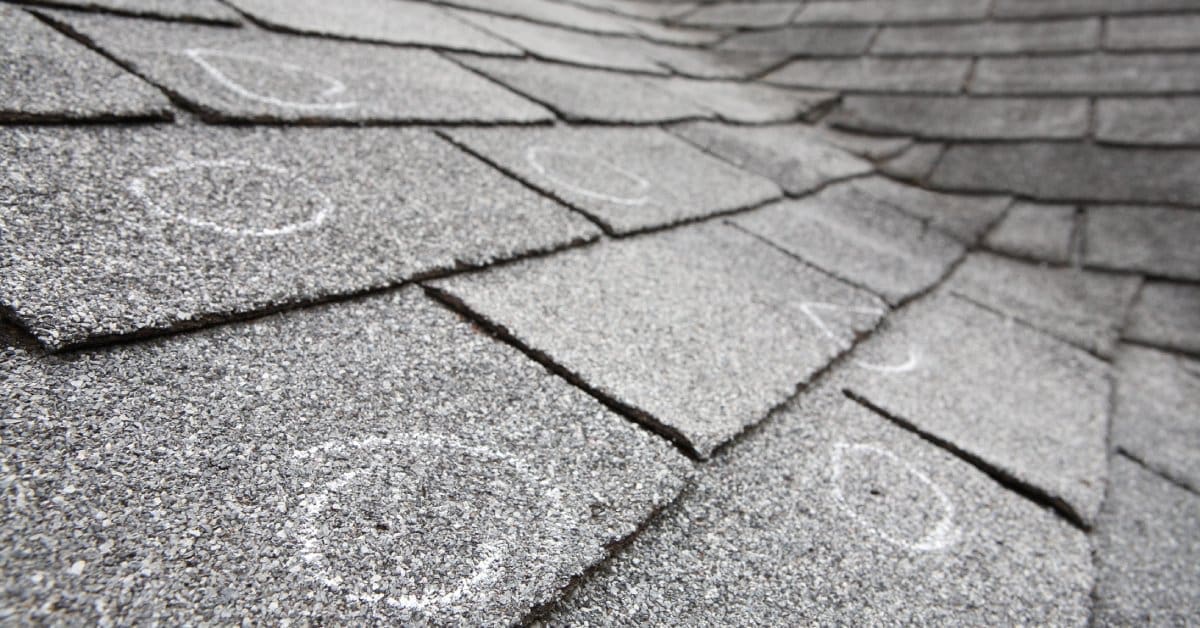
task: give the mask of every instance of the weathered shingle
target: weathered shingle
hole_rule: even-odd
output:
[[[1124,345],[1116,362],[1118,373],[1113,418],[1112,438],[1114,445],[1146,466],[1195,492],[1200,492],[1200,413],[1195,412],[1200,405],[1200,361],[1145,348]]]
[[[1145,283],[1130,314],[1124,337],[1139,343],[1200,355],[1200,286],[1154,281]]]
[[[0,163],[11,175],[0,187],[0,218],[5,226],[10,266],[0,277],[2,301],[43,342],[55,348],[110,336],[205,322],[387,286],[418,275],[493,261],[595,237],[598,229],[570,210],[531,191],[425,130],[168,127],[7,129],[0,132]]]
[[[875,368],[860,368],[848,374],[848,388],[859,397],[1023,490],[1042,499],[1085,526],[1093,523],[1105,495],[1109,383],[1106,364],[1087,353],[1003,316],[951,295],[918,301],[885,321],[881,332],[864,342],[854,356]]]
[[[1170,98],[1103,98],[1098,100],[1096,106],[1096,136],[1099,141],[1123,144],[1160,145],[1200,145],[1200,98],[1174,97]]]
[[[1193,281],[1200,280],[1200,247],[1195,246],[1200,240],[1200,213],[1193,210],[1165,208],[1107,206],[1087,208],[1084,239],[1084,262],[1094,267],[1138,272]]]
[[[1200,75],[1194,71],[1200,61],[1200,54],[1178,53],[1174,54],[1100,54],[1006,58],[996,57],[983,58],[978,61],[969,89],[972,93],[989,94],[1105,95],[1118,94],[1157,94],[1194,93],[1200,91]]]
[[[884,28],[874,40],[870,51],[875,54],[905,55],[914,54],[1000,54],[1090,51],[1098,47],[1100,39],[1100,22],[1096,18],[1045,22],[989,22],[919,26],[893,26]]]
[[[97,119],[148,118],[169,119],[171,115],[169,101],[159,91],[95,52],[59,33],[24,11],[8,6],[0,6],[0,111],[0,121],[79,120]]]
[[[765,415],[849,346],[856,335],[870,329],[887,309],[881,300],[810,268],[752,236],[730,227],[712,223],[611,242],[437,282],[434,289],[566,372],[574,379],[702,458]],[[831,303],[850,312],[844,319],[818,324],[805,311]]]
[[[128,19],[57,13],[53,16],[209,118],[223,120],[289,122],[467,122],[531,122],[553,120],[551,112],[427,50],[282,35],[264,32]]]
[[[1014,204],[1005,217],[986,237],[985,244],[991,249],[1022,258],[1059,264],[1065,264],[1071,261],[1075,250],[1076,236],[1077,210],[1074,206],[1025,202],[1019,202]]]
[[[856,95],[844,97],[840,107],[830,118],[836,126],[882,133],[899,133],[934,139],[1051,139],[1082,138],[1088,131],[1090,112],[1087,100],[1082,98],[992,98],[921,96],[877,96]]]
[[[798,59],[765,76],[764,80],[770,83],[824,89],[836,89],[854,92],[878,91],[912,93],[958,93],[963,88],[971,63],[967,58],[881,58],[865,57],[854,59]]]
[[[550,129],[493,129],[453,130],[448,133],[453,140],[530,185],[582,211],[613,233],[629,233],[756,205],[780,196],[780,189],[769,180],[734,167],[697,149],[660,129],[581,128],[577,129],[554,128]]]
[[[606,546],[632,533],[647,516],[673,499],[682,486],[687,462],[665,442],[639,429],[512,349],[482,334],[411,288],[395,294],[293,313],[154,342],[84,353],[71,359],[41,358],[10,349],[0,352],[0,377],[5,383],[4,481],[13,493],[2,514],[4,620],[22,623],[236,623],[249,616],[273,623],[299,622],[511,624],[536,605],[553,600],[570,579],[604,556]]]

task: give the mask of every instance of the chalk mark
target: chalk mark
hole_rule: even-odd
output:
[[[831,462],[833,473],[831,482],[833,496],[838,505],[856,521],[890,543],[915,551],[927,552],[945,549],[958,542],[960,531],[954,523],[955,510],[953,502],[949,498],[929,477],[911,466],[890,451],[863,443],[851,444],[840,442],[834,444]],[[860,517],[847,501],[841,487],[841,482],[846,453],[850,450],[863,451],[874,453],[889,459],[917,478],[928,487],[942,507],[943,515],[928,533],[915,541],[909,541],[897,538]]]
[[[296,179],[298,183],[308,188],[307,194],[302,195],[316,200],[320,206],[308,219],[278,227],[259,229],[248,229],[233,227],[212,221],[165,209],[151,198],[146,189],[146,178],[133,178],[126,183],[129,191],[154,213],[171,218],[192,226],[211,230],[230,236],[255,237],[275,237],[309,230],[321,225],[333,211],[332,203],[318,188],[303,178]],[[215,160],[185,160],[169,166],[160,166],[147,169],[145,175],[147,179],[154,179],[173,172],[183,172],[207,168],[224,168],[238,170],[260,169],[280,176],[290,174],[286,168],[267,164],[257,164],[241,159],[219,159]]]
[[[329,85],[316,95],[320,98],[330,98],[346,91],[346,85],[334,77],[290,63],[277,61],[253,55],[199,48],[189,48],[181,52],[202,68],[215,80],[225,88],[247,99],[284,108],[301,109],[345,109],[357,106],[355,101],[342,101],[329,103],[299,102],[277,98],[252,91],[230,77],[208,61],[207,57],[216,57],[237,60],[276,68],[299,75],[308,75]]]
[[[533,146],[526,149],[525,157],[530,166],[542,176],[559,186],[580,195],[621,205],[638,206],[644,205],[650,201],[650,196],[643,194],[651,189],[652,184],[643,177],[602,159],[570,151],[540,146]],[[556,154],[585,159],[615,173],[628,180],[633,182],[641,196],[633,197],[620,197],[593,190],[576,184],[553,174],[541,160],[542,156]]]

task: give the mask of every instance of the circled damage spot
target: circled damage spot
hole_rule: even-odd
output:
[[[182,54],[194,62],[220,85],[245,99],[290,109],[335,110],[351,108],[358,105],[353,100],[332,100],[346,91],[346,85],[335,77],[293,64],[248,54],[197,48],[185,49]]]
[[[153,167],[145,170],[143,176],[128,180],[127,189],[154,215],[229,236],[262,238],[288,235],[314,229],[326,222],[333,212],[333,205],[321,190],[305,177],[281,166],[257,163],[242,159],[180,160],[172,165]]]
[[[579,195],[616,204],[631,206],[645,205],[651,200],[648,194],[652,187],[651,183],[643,177],[608,161],[577,152],[541,146],[532,146],[526,150],[525,157],[530,166],[539,174],[557,186]]]

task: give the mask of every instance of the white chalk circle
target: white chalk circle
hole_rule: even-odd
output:
[[[195,227],[231,236],[263,238],[288,235],[313,229],[323,224],[333,212],[333,205],[321,190],[305,178],[294,174],[282,166],[258,163],[242,159],[217,159],[213,160],[184,160],[171,165],[148,168],[141,177],[130,179],[127,184],[129,190],[151,213]],[[185,186],[189,184],[198,185],[203,189],[180,189],[169,195],[164,188],[152,193],[152,187]],[[209,216],[197,215],[196,208],[227,215]],[[175,207],[186,202],[195,209]],[[268,188],[251,194],[251,188]],[[272,203],[275,207],[264,207],[263,203]],[[277,207],[287,211],[273,211]]]
[[[182,54],[197,64],[219,84],[243,98],[283,108],[311,110],[339,110],[358,106],[355,101],[339,101],[324,102],[320,100],[332,98],[347,91],[345,84],[332,76],[286,62],[281,62],[253,55],[199,48],[183,49]],[[259,93],[233,78],[214,64],[213,60],[224,60],[264,68],[275,73],[284,73],[300,79],[303,84],[315,86],[313,101],[302,102]]]
[[[954,522],[955,510],[953,502],[929,477],[912,467],[888,450],[865,444],[836,443],[833,448],[830,464],[832,469],[831,490],[835,501],[843,511],[866,528],[890,543],[912,551],[923,552],[943,550],[957,543],[961,532]],[[927,527],[925,533],[914,539],[907,539],[874,523],[849,502],[842,487],[842,479],[849,464],[856,469],[880,469],[879,462],[886,462],[891,468],[896,469],[916,479],[925,489],[925,494],[934,498],[940,510],[934,524]],[[876,459],[873,468],[868,458]]]
[[[885,309],[876,307],[864,306],[846,306],[817,302],[806,302],[798,305],[799,308],[814,325],[827,337],[835,343],[849,342],[850,339],[840,337],[829,325],[819,312],[823,310],[873,316],[880,316],[886,313]],[[850,361],[857,367],[872,371],[889,374],[896,374],[915,370],[920,363],[921,357],[918,350],[910,343],[907,350],[907,356],[904,360],[888,364],[871,362],[855,357]]]
[[[534,543],[528,537],[535,534],[541,550],[567,541],[569,525],[562,520],[566,510],[559,490],[545,488],[545,481],[535,475],[524,460],[511,453],[465,443],[450,435],[415,432],[389,437],[373,437],[352,441],[334,441],[294,453],[293,461],[310,473],[329,461],[343,469],[335,477],[315,484],[311,492],[299,497],[300,508],[294,509],[292,533],[302,546],[293,567],[354,601],[430,612],[455,604],[501,576],[501,563],[512,555],[512,545]],[[403,558],[384,554],[400,542],[409,552]],[[495,537],[486,534],[488,524],[499,528]],[[489,484],[473,476],[487,471]],[[326,554],[339,551],[336,564]],[[509,501],[525,490],[522,499]]]
[[[605,160],[577,152],[541,146],[532,146],[526,150],[525,156],[528,163],[536,172],[556,185],[579,195],[621,205],[634,206],[644,205],[650,201],[648,193],[652,186],[650,182],[637,174],[620,167]],[[629,189],[620,195],[599,191],[577,183],[583,176],[607,173],[629,182]]]

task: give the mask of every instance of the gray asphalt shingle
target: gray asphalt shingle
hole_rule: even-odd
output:
[[[762,123],[794,121],[835,101],[838,95],[830,92],[801,90],[744,82],[704,80],[676,77],[655,81],[655,85],[667,91],[692,101],[716,113],[722,120],[745,123]]]
[[[14,7],[0,5],[0,121],[75,120],[133,118],[170,119],[171,113],[169,101],[157,90],[103,57],[61,34],[29,14]]]
[[[895,305],[934,285],[964,253],[962,245],[947,235],[857,189],[855,181],[829,187],[814,196],[779,203],[733,218],[731,222],[819,268],[848,282],[865,287]]]
[[[693,101],[667,91],[651,80],[636,75],[530,60],[519,61],[478,57],[457,56],[457,61],[552,109],[565,119],[572,121],[623,123],[651,123],[711,117],[715,117],[715,113]]]
[[[992,13],[995,17],[1008,18],[1043,18],[1069,16],[1150,13],[1176,10],[1181,11],[1194,10],[1196,6],[1195,0],[995,0]]]
[[[1200,492],[1200,409],[1200,362],[1160,351],[1127,345],[1122,347],[1116,363],[1118,374],[1113,416],[1112,439],[1114,445],[1146,466],[1195,492]]]
[[[1139,98],[1135,99],[1103,98],[1096,102],[1096,138],[1101,141],[1122,144],[1160,145],[1200,145],[1200,98],[1173,97],[1158,99]]]
[[[865,53],[876,31],[875,27],[857,26],[802,26],[767,30],[736,33],[721,41],[719,48],[727,50],[772,52],[788,55],[811,56],[855,56]]]
[[[1200,179],[1191,174],[1200,170],[1200,150],[1186,149],[1165,150],[1115,147],[1078,143],[1052,142],[1016,142],[1003,144],[981,143],[960,143],[949,146],[929,178],[933,186],[961,190],[1017,193],[1044,200],[1200,204]]]
[[[848,388],[873,405],[949,447],[1059,509],[1064,514],[1086,525],[1093,523],[1103,500],[1106,480],[1109,381],[1107,365],[1083,351],[955,296],[943,296],[918,301],[885,320],[881,330],[857,348],[855,358],[870,366],[848,373]]]
[[[934,54],[943,55],[976,55],[1092,51],[1100,44],[1100,21],[1095,18],[1044,22],[990,22],[920,26],[896,26],[884,28],[871,46],[871,53],[887,55]]]
[[[1136,342],[1200,355],[1200,286],[1151,281],[1145,283],[1131,312],[1124,336]]]
[[[409,121],[442,122],[528,122],[553,120],[551,112],[427,50],[272,34],[266,32],[59,13],[53,16],[210,118],[225,120],[287,122],[304,121],[350,122]]]
[[[566,208],[531,191],[428,132],[419,130],[277,129],[191,127],[0,129],[0,165],[12,175],[0,186],[0,221],[4,222],[10,266],[0,277],[2,301],[46,345],[57,347],[105,337],[205,321],[386,286],[421,274],[494,261],[594,237],[597,229]]]
[[[612,233],[628,233],[756,205],[782,195],[779,189],[772,181],[738,169],[702,152],[674,136],[658,129],[581,128],[577,129],[553,128],[545,129],[480,129],[447,131],[452,140],[537,189],[586,213]]]
[[[1076,239],[1075,235],[1077,210],[1073,205],[1054,205],[1026,202],[1019,202],[1014,204],[1005,217],[986,237],[985,244],[990,249],[1022,258],[1059,264],[1065,264],[1071,261],[1075,251]]]
[[[698,122],[672,126],[670,130],[694,145],[739,167],[766,177],[774,181],[790,194],[808,192],[833,181],[869,173],[872,168],[870,163],[824,141],[820,140],[811,128],[798,125],[778,127],[760,127],[748,128]]]
[[[1200,497],[1169,483],[1122,457],[1115,456],[1112,465],[1112,488],[1100,523],[1096,553],[1099,569],[1093,618],[1100,625],[1181,625],[1193,621],[1196,607],[1200,607],[1200,575],[1195,568],[1200,558]]]
[[[1113,354],[1124,320],[1138,289],[1139,278],[1092,272],[1076,268],[1055,268],[1010,259],[987,253],[977,253],[969,257],[945,283],[945,288],[1101,356],[1109,357]]]
[[[989,57],[980,59],[976,65],[969,87],[969,92],[983,94],[1109,95],[1114,94],[1164,94],[1200,92],[1200,75],[1194,71],[1200,63],[1200,54],[1177,53],[1173,54],[1102,54],[1014,57]]]
[[[774,416],[769,424],[705,468],[686,499],[651,526],[561,603],[548,618],[548,625],[669,624],[708,625],[819,624],[1082,624],[1086,621],[1093,570],[1086,536],[1055,516],[1008,491],[960,460],[851,402],[830,386],[822,386]]]
[[[845,97],[831,119],[836,126],[880,133],[899,133],[935,139],[1020,139],[1083,138],[1088,131],[1090,116],[1088,100],[1081,98],[1064,99],[942,97],[938,96],[881,96],[852,95]]]
[[[763,80],[769,83],[821,89],[835,89],[855,92],[959,93],[967,79],[971,61],[965,58],[892,58],[864,57],[852,59],[797,59],[765,76]]]
[[[217,0],[18,0],[23,3],[47,6],[100,11],[126,15],[228,25],[236,25],[242,23],[239,14]]]
[[[1200,240],[1200,214],[1192,210],[1168,208],[1105,206],[1087,208],[1084,241],[1084,264],[1099,268],[1140,272],[1157,276],[1196,281],[1200,279],[1200,247],[1195,246]]]
[[[682,23],[691,25],[724,28],[767,28],[785,25],[789,23],[800,7],[796,2],[773,0],[767,0],[748,4],[728,2],[704,5],[676,20]]]
[[[334,4],[323,0],[227,0],[230,4],[255,20],[273,28],[294,32],[400,45],[422,45],[445,49],[499,55],[520,56],[521,50],[453,17],[445,10],[429,4],[408,0],[340,0]]]
[[[880,202],[920,218],[969,244],[974,242],[993,224],[1003,216],[1012,199],[1002,196],[964,195],[935,193],[915,186],[898,183],[882,177],[872,177],[857,181],[858,189],[873,196]]]
[[[990,0],[829,0],[806,3],[793,21],[797,23],[861,23],[872,24],[970,21],[987,17]]]
[[[6,415],[1,464],[9,497],[0,513],[5,601],[0,618],[17,623],[237,623],[249,617],[267,623],[459,623],[502,626],[518,620],[533,605],[552,600],[570,579],[603,557],[606,545],[624,537],[681,490],[687,461],[666,443],[629,423],[515,351],[481,334],[413,288],[395,294],[62,359],[38,359],[13,348],[0,353]]]
[[[1110,18],[1107,22],[1104,44],[1106,48],[1121,50],[1170,49],[1193,49],[1200,48],[1200,14],[1190,15],[1165,15]]]
[[[796,386],[820,371],[887,311],[879,299],[808,267],[747,234],[728,226],[709,223],[612,242],[433,283],[438,293],[465,308],[571,374],[571,378],[624,407],[627,412],[703,458],[793,394]],[[833,324],[819,321],[815,311],[832,304],[851,313]]]

